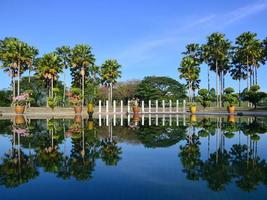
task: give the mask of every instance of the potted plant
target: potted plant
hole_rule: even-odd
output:
[[[74,110],[76,114],[78,114],[82,113],[82,103],[81,90],[78,88],[71,88],[71,91],[66,95],[68,95],[70,104],[74,107]]]
[[[87,112],[89,116],[92,116],[94,111],[94,107],[93,98],[92,95],[89,99],[87,106]]]
[[[28,93],[24,93],[20,95],[13,98],[13,103],[11,103],[15,106],[15,110],[16,114],[23,114],[25,111],[25,106],[28,104],[29,100],[29,95]]]
[[[133,113],[136,114],[140,112],[139,104],[138,103],[138,99],[134,99],[131,101],[131,105]]]
[[[195,114],[197,110],[196,103],[194,102],[190,102],[189,104],[188,102],[189,109],[192,114]]]
[[[237,95],[234,94],[234,89],[230,87],[228,89],[227,87],[224,91],[225,95],[224,93],[223,100],[229,104],[227,107],[228,113],[234,113],[236,109],[235,105],[238,103],[238,99]]]

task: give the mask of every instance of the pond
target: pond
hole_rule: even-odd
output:
[[[221,199],[267,199],[267,118],[258,117],[212,116],[146,116],[126,118],[122,116],[99,116],[98,118],[90,119],[77,116],[73,119],[31,119],[19,115],[9,119],[0,119],[0,189],[1,199],[109,199]]]

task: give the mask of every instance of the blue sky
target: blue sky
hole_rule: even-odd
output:
[[[241,32],[250,31],[258,33],[259,40],[267,37],[267,0],[204,0],[200,1],[196,0],[181,1],[177,0],[136,0],[132,1],[126,0],[45,0],[41,1],[31,0],[1,0],[0,5],[0,38],[11,36],[16,37],[38,48],[41,55],[52,51],[63,44],[72,46],[79,43],[85,43],[91,45],[96,58],[96,62],[99,66],[105,59],[115,58],[122,64],[122,81],[142,78],[149,75],[169,76],[178,80],[178,74],[177,69],[181,59],[181,52],[184,51],[185,45],[192,42],[205,43],[207,35],[217,31],[225,33],[228,38],[233,41]],[[259,82],[265,91],[267,90],[266,78],[267,72],[267,66],[262,66],[259,72]],[[0,88],[7,88],[10,83],[10,78],[0,70]],[[204,64],[201,71],[201,87],[207,87],[207,70]],[[225,85],[237,88],[237,82],[227,77]],[[212,73],[212,84],[214,81],[214,73]],[[70,83],[70,76],[68,76],[68,86]],[[244,80],[242,87],[246,85]]]

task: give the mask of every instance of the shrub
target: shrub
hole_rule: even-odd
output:
[[[234,93],[234,89],[230,87],[226,88],[224,91],[223,100],[227,102],[228,102],[229,106],[233,106],[238,103],[238,98],[236,94],[232,94]]]
[[[256,108],[261,99],[265,98],[266,96],[267,98],[267,94],[263,92],[260,91],[260,87],[257,85],[253,85],[255,86],[251,86],[249,90],[244,91],[243,98],[245,100],[251,102],[254,106],[254,108]]]

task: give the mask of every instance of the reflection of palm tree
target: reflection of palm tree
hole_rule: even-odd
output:
[[[121,159],[120,154],[122,153],[121,148],[117,146],[117,142],[114,140],[110,138],[106,138],[102,140],[101,145],[101,149],[100,151],[102,160],[107,164],[105,165],[117,165],[118,161]]]
[[[193,134],[190,138],[188,136],[187,138],[187,142],[185,146],[181,146],[180,148],[181,152],[180,151],[179,156],[181,159],[182,164],[184,168],[183,172],[184,171],[187,175],[187,178],[190,180],[199,180],[200,176],[201,162],[200,158],[201,152],[200,154],[199,144],[200,146],[199,138],[197,135]]]
[[[233,172],[235,178],[236,177],[237,178],[236,183],[242,190],[249,192],[255,190],[257,185],[262,181],[265,181],[262,179],[266,173],[266,165],[265,160],[261,160],[258,156],[253,159],[251,159],[247,160],[248,145],[233,145],[230,152],[231,156]],[[249,153],[252,154],[252,152]]]
[[[6,187],[16,187],[24,183],[26,183],[30,180],[36,178],[39,174],[36,167],[35,162],[35,157],[31,156],[28,156],[21,151],[21,149],[17,150],[18,149],[11,149],[9,153],[5,154],[4,158],[2,159],[3,161],[0,166],[0,185],[4,185]]]
[[[230,156],[226,150],[220,151],[222,150],[217,150],[219,151],[212,154],[211,154],[209,159],[203,163],[202,174],[202,178],[208,182],[208,187],[215,191],[219,191],[224,190],[225,186],[231,181],[231,171],[230,164],[229,160]]]

